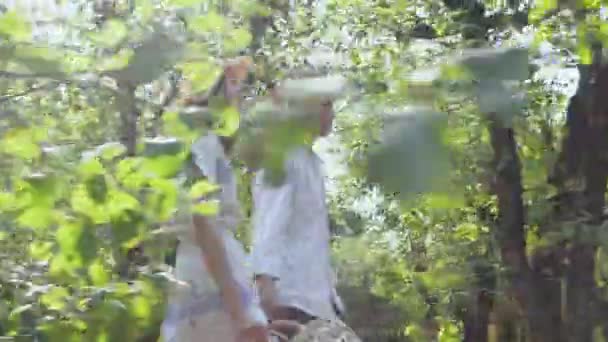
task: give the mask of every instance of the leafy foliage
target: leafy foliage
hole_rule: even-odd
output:
[[[573,63],[592,65],[598,43],[605,44],[608,33],[600,1],[541,1],[534,5],[510,0],[507,6],[475,1],[328,1],[325,7],[300,5],[288,12],[283,2],[238,0],[222,3],[198,0],[114,1],[111,7],[98,8],[89,1],[72,0],[80,9],[72,16],[52,21],[59,38],[46,40],[36,37],[40,24],[17,9],[0,9],[0,214],[0,247],[3,263],[0,269],[0,332],[5,335],[35,335],[44,341],[135,341],[156,334],[164,311],[164,290],[169,281],[164,261],[173,241],[167,231],[190,209],[209,215],[217,211],[217,203],[209,202],[187,209],[188,198],[216,191],[215,185],[204,182],[184,186],[181,177],[190,143],[208,128],[223,136],[232,136],[244,121],[234,107],[213,103],[210,113],[188,111],[175,99],[188,93],[208,90],[221,68],[220,60],[262,42],[256,55],[261,79],[280,78],[284,71],[301,65],[302,57],[320,49],[339,55],[335,68],[356,86],[338,102],[337,134],[344,151],[345,174],[335,180],[331,203],[332,219],[342,233],[334,247],[342,283],[363,288],[401,309],[395,330],[413,340],[461,340],[480,292],[492,293],[495,317],[513,317],[506,266],[497,246],[500,216],[491,185],[498,171],[489,166],[492,155],[487,123],[497,119],[517,136],[527,214],[525,238],[529,255],[577,236],[603,236],[574,222],[552,218],[551,204],[547,199],[557,191],[545,181],[558,157],[566,96],[539,78],[538,66],[556,59],[561,67]],[[280,122],[271,127],[268,137],[241,131],[249,147],[264,147],[264,159],[257,163],[280,174],[285,154],[296,144],[309,138],[309,122]],[[605,296],[605,259],[597,257],[597,292]],[[239,181],[246,210],[250,210],[249,173],[241,172]],[[530,47],[520,42],[528,31],[533,37]],[[248,227],[243,226],[239,234],[246,242]],[[552,53],[543,52],[550,42]]]

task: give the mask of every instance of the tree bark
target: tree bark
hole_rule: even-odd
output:
[[[493,308],[494,297],[494,293],[496,289],[496,273],[494,268],[490,262],[484,263],[475,260],[473,268],[475,275],[475,286],[471,293],[471,302],[465,313],[463,321],[464,323],[464,331],[463,342],[489,341],[488,333],[489,325],[495,323],[490,320],[491,313]],[[490,256],[485,257],[491,260]]]
[[[603,318],[598,314],[605,305],[598,296],[594,276],[597,241],[593,236],[587,236],[582,228],[586,225],[595,226],[601,225],[607,184],[608,169],[606,161],[601,154],[608,150],[608,144],[605,138],[607,132],[608,104],[605,98],[608,91],[608,67],[602,66],[601,55],[601,46],[595,46],[593,65],[579,65],[579,71],[581,76],[577,93],[571,98],[567,112],[566,133],[557,165],[549,181],[558,188],[558,207],[556,207],[557,221],[575,221],[581,222],[575,226],[574,238],[567,241],[569,248],[562,246],[564,258],[568,264],[565,271],[566,291],[566,326],[568,341],[592,341],[593,328],[599,324],[598,320]],[[570,184],[579,184],[574,189]],[[594,228],[590,234],[596,234]]]
[[[555,301],[556,297],[555,288],[560,289],[555,284],[555,280],[541,275],[533,271],[528,263],[526,252],[526,246],[524,226],[525,222],[525,211],[522,198],[523,192],[521,173],[521,164],[517,151],[515,136],[512,128],[504,127],[500,121],[491,114],[489,127],[491,143],[494,153],[493,165],[495,170],[493,189],[498,201],[498,228],[496,236],[499,247],[503,265],[507,267],[506,276],[509,286],[507,296],[512,297],[518,304],[530,327],[530,340],[534,342],[555,342],[564,341],[561,326],[561,320],[559,306],[559,300]]]
[[[601,155],[608,150],[608,143],[606,142],[608,117],[608,106],[605,99],[608,89],[608,67],[602,66],[601,57],[601,47],[596,47],[594,63],[591,67],[591,85],[587,101],[582,102],[588,106],[580,106],[579,110],[573,111],[571,121],[577,121],[581,128],[577,133],[581,135],[576,137],[582,148],[580,152],[582,159],[581,171],[584,187],[582,195],[582,211],[586,218],[585,222],[589,225],[597,227],[602,224],[608,175],[608,167],[606,158]],[[592,314],[600,311],[595,309],[601,300],[597,295],[598,290],[594,279],[595,263],[595,257],[598,246],[598,239],[584,235],[581,239],[575,239],[569,251],[569,267],[566,277],[568,286],[569,332],[570,339],[574,341],[592,341],[593,330],[603,317]]]
[[[119,88],[121,90],[122,94],[118,96],[118,100],[120,111],[121,122],[123,130],[121,133],[121,143],[127,148],[127,156],[131,157],[136,155],[137,137],[137,124],[140,114],[135,103],[135,86],[131,85],[120,85]]]

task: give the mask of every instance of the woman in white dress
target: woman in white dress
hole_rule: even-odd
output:
[[[191,228],[179,234],[179,244],[176,257],[175,276],[178,283],[172,290],[162,332],[164,342],[265,342],[269,341],[266,316],[256,302],[251,281],[251,272],[246,265],[246,255],[242,245],[234,238],[234,232],[241,218],[241,212],[237,197],[236,179],[228,157],[231,149],[232,139],[218,136],[209,132],[192,145],[192,166],[196,175],[220,186],[219,192],[202,200],[214,199],[219,201],[219,212],[213,217],[191,214]],[[241,86],[253,64],[247,58],[239,58],[226,66],[220,79],[210,94],[222,96],[237,107],[240,101]]]

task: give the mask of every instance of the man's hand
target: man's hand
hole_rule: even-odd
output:
[[[239,331],[236,342],[267,342],[270,340],[270,336],[266,326],[257,325],[256,326],[252,326],[248,328],[243,329]]]
[[[275,280],[271,277],[267,275],[257,275],[256,278],[256,283],[259,293],[261,305],[263,309],[270,318],[273,319],[275,318],[273,314],[274,310],[277,305],[277,299],[278,291],[276,287]]]
[[[282,320],[274,320],[269,324],[268,329],[271,331],[278,333],[282,336],[284,336],[283,340],[288,340],[294,337],[298,334],[304,329],[304,325],[301,324],[296,321]]]

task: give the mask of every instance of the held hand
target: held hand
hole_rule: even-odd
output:
[[[295,321],[285,320],[274,320],[269,324],[268,329],[273,332],[275,332],[283,336],[283,340],[287,341],[297,335],[304,330],[304,325],[301,324]]]
[[[263,309],[270,317],[274,319],[273,314],[275,310],[274,310],[277,304],[277,291],[276,287],[275,282],[272,278],[264,275],[261,275],[256,278],[256,283],[259,290],[260,299],[260,303]]]
[[[266,327],[260,325],[256,325],[240,330],[239,334],[237,338],[236,342],[267,342],[271,339],[268,331]]]

